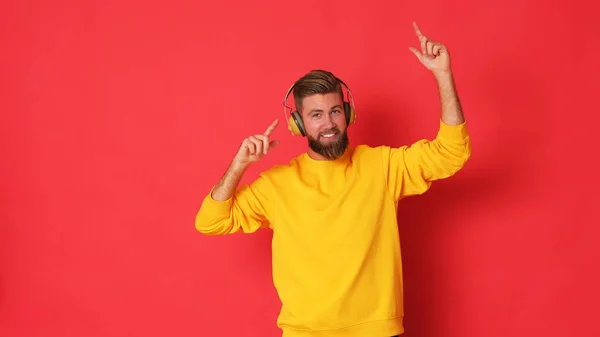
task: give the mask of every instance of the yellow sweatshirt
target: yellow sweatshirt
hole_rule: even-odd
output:
[[[197,230],[208,235],[221,235],[238,232],[252,233],[261,228],[269,228],[273,231],[272,248],[273,281],[283,305],[277,323],[283,331],[283,337],[338,337],[391,336],[403,333],[403,287],[401,257],[396,209],[398,201],[405,196],[422,194],[429,189],[432,181],[449,177],[461,169],[469,157],[471,150],[466,125],[450,126],[440,122],[440,129],[435,140],[420,140],[411,145],[397,148],[360,146],[348,148],[344,156],[334,161],[316,161],[304,153],[284,165],[277,165],[264,172],[252,183],[241,186],[233,197],[223,202],[214,201],[209,193],[205,198],[197,214],[195,225]]]

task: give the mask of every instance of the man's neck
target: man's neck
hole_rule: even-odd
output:
[[[309,148],[307,152],[308,155],[311,159],[316,160],[323,161],[327,160],[331,160]]]

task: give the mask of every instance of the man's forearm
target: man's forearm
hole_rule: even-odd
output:
[[[441,108],[441,118],[444,123],[448,125],[459,125],[465,122],[465,120],[459,98],[456,89],[452,73],[453,72],[449,71],[444,73],[434,74],[437,82],[440,98]]]
[[[211,197],[217,201],[224,201],[230,199],[234,194],[240,182],[243,175],[247,168],[247,166],[236,164],[234,160],[230,165],[227,170],[223,176],[213,189]]]

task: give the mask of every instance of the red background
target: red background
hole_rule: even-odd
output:
[[[276,118],[282,118],[282,99],[291,82],[312,68],[331,69],[352,87],[359,120],[350,132],[352,143],[401,145],[436,135],[440,105],[434,80],[407,48],[418,43],[410,23],[415,20],[426,34],[449,45],[457,83],[473,140],[473,156],[464,170],[452,178],[435,184],[425,195],[404,200],[399,209],[406,278],[406,336],[546,336],[598,336],[598,191],[598,68],[597,11],[584,3],[533,1],[309,1],[299,2],[263,1],[12,1],[1,4],[2,53],[1,124],[0,336],[279,336],[275,323],[279,308],[270,273],[270,232],[207,238],[194,231],[194,217],[202,199],[221,175],[244,137],[263,130]],[[273,164],[286,161],[305,149],[305,139],[293,138],[281,125],[275,133],[282,146],[247,172],[245,183]]]

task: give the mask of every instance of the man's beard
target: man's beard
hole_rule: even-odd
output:
[[[307,135],[309,147],[314,151],[319,154],[330,160],[336,159],[343,155],[347,148],[349,143],[349,140],[346,132],[341,133],[338,129],[331,130],[339,133],[339,138],[336,142],[328,144],[324,144],[320,142],[316,139],[309,135]],[[322,134],[327,133],[330,131],[321,133]]]

